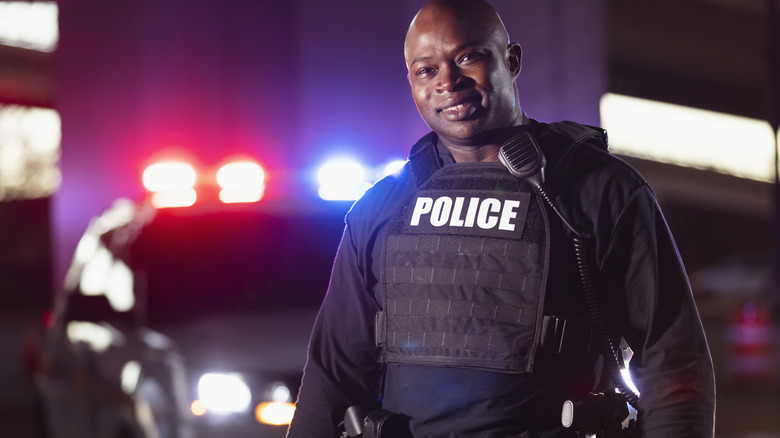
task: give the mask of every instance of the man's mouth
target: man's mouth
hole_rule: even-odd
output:
[[[440,109],[441,112],[454,111],[459,111],[467,107],[468,103],[461,103],[459,104],[448,107]]]
[[[477,110],[477,106],[472,102],[462,102],[439,109],[438,111],[446,120],[455,121],[465,120],[473,115]]]

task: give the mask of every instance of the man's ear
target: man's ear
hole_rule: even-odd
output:
[[[510,42],[507,47],[506,58],[508,66],[510,70],[515,77],[520,73],[522,65],[522,49],[520,45],[515,42]]]

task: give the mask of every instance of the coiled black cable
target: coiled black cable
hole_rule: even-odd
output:
[[[588,242],[563,216],[558,210],[543,188],[546,160],[535,138],[528,131],[520,131],[501,146],[499,153],[499,160],[509,171],[514,176],[530,183],[544,200],[573,234],[574,246],[580,278],[585,294],[587,303],[594,323],[598,328],[608,373],[620,392],[632,406],[637,407],[639,396],[627,384],[621,375],[619,359],[612,338],[602,317],[591,271],[591,261],[596,259],[591,254]]]
[[[601,343],[601,347],[604,354],[607,371],[620,392],[634,408],[638,407],[639,395],[630,388],[621,374],[620,365],[616,348],[602,316],[593,280],[591,265],[593,259],[588,242],[575,228],[570,225],[556,207],[540,184],[533,184],[539,194],[572,233],[575,253],[581,283],[585,293],[586,301],[594,323],[598,327]]]

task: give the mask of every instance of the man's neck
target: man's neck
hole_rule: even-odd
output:
[[[492,143],[477,147],[469,146],[447,146],[445,145],[452,155],[456,163],[471,162],[491,162],[498,161],[498,157],[500,148],[500,144]]]

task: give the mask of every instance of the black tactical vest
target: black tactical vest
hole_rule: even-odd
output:
[[[377,343],[381,350],[381,361],[394,363],[478,368],[513,373],[532,372],[535,352],[540,342],[542,314],[550,248],[548,219],[541,200],[529,184],[514,177],[499,163],[460,163],[439,168],[434,149],[432,145],[410,160],[417,184],[416,192],[403,204],[385,230],[381,279],[383,286],[383,311],[377,315]]]

